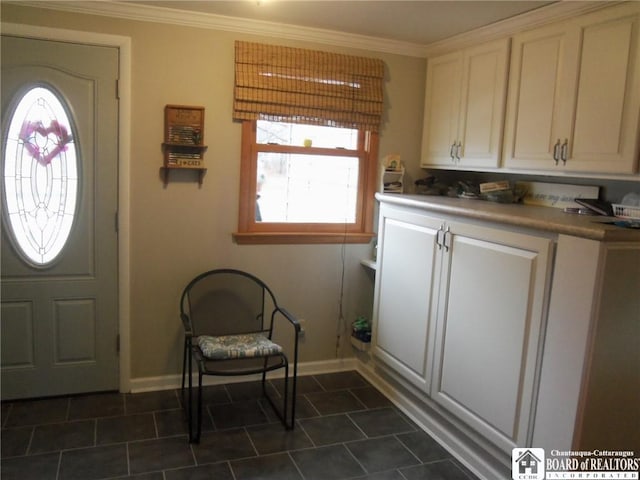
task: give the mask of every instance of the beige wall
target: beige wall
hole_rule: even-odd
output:
[[[307,335],[301,349],[301,362],[335,359],[336,354],[343,247],[345,252],[344,331],[348,336],[348,325],[359,314],[370,315],[373,291],[372,277],[359,263],[360,258],[370,257],[371,245],[238,246],[230,237],[237,223],[240,143],[240,125],[232,121],[234,41],[240,39],[294,45],[278,39],[243,36],[235,33],[67,13],[2,4],[2,21],[127,36],[132,39],[131,201],[131,379],[176,374],[181,366],[181,327],[177,316],[179,295],[184,284],[197,273],[210,268],[233,267],[249,270],[261,277],[273,288],[281,303],[307,322]],[[408,168],[410,182],[420,175],[419,159],[425,63],[422,59],[296,42],[296,46],[372,56],[383,59],[387,67],[385,124],[381,132],[380,154],[400,153]],[[210,146],[205,156],[208,170],[201,189],[190,175],[179,172],[165,189],[159,176],[162,159],[160,146],[163,139],[163,109],[166,104],[202,105],[206,108],[205,143]],[[351,348],[346,343],[337,356],[352,356]]]

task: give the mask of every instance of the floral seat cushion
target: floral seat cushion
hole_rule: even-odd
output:
[[[274,343],[262,334],[256,333],[252,334],[231,335],[223,336],[199,336],[196,341],[204,356],[209,359],[220,360],[259,357],[263,357],[282,353],[282,347]]]

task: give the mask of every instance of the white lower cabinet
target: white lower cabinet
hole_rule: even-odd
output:
[[[460,221],[401,206],[380,204],[378,260],[374,309],[373,353],[383,362],[425,393],[435,403],[507,454],[516,446],[530,445],[537,383],[541,362],[541,347],[553,244],[549,238],[519,233],[499,228]]]
[[[504,451],[509,453],[513,447],[529,444],[532,433],[530,426],[536,391],[536,380],[540,367],[541,336],[546,298],[552,243],[550,239],[460,223],[450,224],[450,250],[445,250],[439,288],[432,380],[430,394],[435,401]]]
[[[429,392],[433,344],[433,329],[435,325],[434,311],[438,280],[437,272],[441,261],[438,242],[443,221],[421,214],[383,206],[381,208],[380,241],[377,254],[378,262],[374,306],[374,316],[377,320],[372,339],[376,355],[422,391]]]

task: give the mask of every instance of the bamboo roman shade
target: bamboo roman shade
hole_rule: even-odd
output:
[[[383,88],[384,66],[382,60],[304,49],[235,41],[235,87],[234,120],[264,120],[321,125],[377,131],[380,124],[383,110]]]

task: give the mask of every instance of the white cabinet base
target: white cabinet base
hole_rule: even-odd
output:
[[[536,393],[536,381],[540,367],[540,342],[548,290],[548,275],[553,249],[551,240],[547,237],[513,232],[504,228],[470,223],[451,217],[440,217],[409,207],[392,206],[384,203],[380,205],[378,259],[374,300],[372,346],[374,355],[433,401],[507,454],[516,446],[527,444],[531,437],[531,422]]]
[[[531,437],[530,423],[535,402],[535,381],[540,363],[540,352],[547,284],[547,273],[552,251],[550,239],[489,229],[485,230],[458,227],[458,234],[453,237],[448,289],[441,297],[441,303],[447,308],[439,314],[431,395],[434,400],[509,454],[516,446],[528,444]]]
[[[388,385],[389,397],[467,463],[482,479],[510,479],[510,454],[513,447],[566,451],[581,450],[640,451],[640,244],[638,232],[582,218],[573,218],[571,225],[563,214],[542,207],[485,206],[461,200],[382,195],[380,248],[389,263],[378,262],[373,321],[375,361],[369,365]],[[385,290],[385,272],[393,273]],[[386,311],[378,307],[385,304],[393,308]]]

